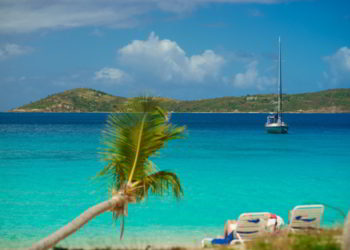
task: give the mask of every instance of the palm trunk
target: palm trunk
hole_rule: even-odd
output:
[[[123,204],[125,200],[123,196],[117,195],[112,198],[108,200],[98,204],[88,209],[79,216],[69,223],[52,234],[33,245],[29,250],[42,250],[51,248],[59,242],[79,229],[85,224],[95,217],[99,215],[116,207],[117,204]]]

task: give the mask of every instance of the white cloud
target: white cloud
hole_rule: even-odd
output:
[[[174,12],[180,12],[189,11],[206,4],[221,3],[229,3],[233,4],[242,3],[246,4],[250,3],[261,4],[274,4],[286,2],[290,2],[290,0],[149,0],[146,2],[151,2],[155,3],[158,8],[162,10]]]
[[[240,88],[255,88],[259,90],[262,90],[276,83],[276,78],[274,77],[261,76],[257,68],[258,62],[259,61],[255,60],[251,62],[246,66],[246,71],[242,73],[238,73],[233,77],[232,82],[235,87]]]
[[[95,80],[105,80],[113,82],[120,82],[126,79],[127,77],[126,73],[123,71],[119,69],[115,68],[108,68],[106,67],[96,72],[95,73]]]
[[[42,29],[54,29],[71,28],[87,26],[106,26],[119,28],[134,27],[137,21],[136,17],[147,10],[142,6],[129,4],[125,1],[119,1],[115,3],[111,1],[101,1],[102,3],[90,0],[85,1],[76,1],[72,2],[68,1],[47,1],[47,2],[32,0],[34,1],[23,1],[19,4],[16,2],[5,4],[0,4],[0,33],[24,33],[36,31]]]
[[[0,60],[22,55],[28,53],[32,51],[32,49],[28,47],[24,47],[16,44],[5,44],[1,46],[0,47]]]
[[[340,86],[346,84],[349,86],[350,80],[350,48],[346,47],[342,47],[336,52],[332,55],[325,57],[324,59],[328,64],[329,68],[328,72],[324,72],[323,74],[328,84],[332,86],[330,87],[335,87]]]
[[[284,2],[288,2],[288,0],[120,0],[116,1],[104,0],[94,1],[96,0],[54,1],[30,0],[2,0],[0,3],[0,33],[23,33],[36,31],[42,29],[51,29],[70,28],[88,26],[105,26],[119,28],[133,27],[139,24],[144,16],[154,11],[160,10],[169,13],[179,13],[191,11],[196,8],[209,3],[245,3],[272,4]]]
[[[218,75],[220,69],[224,63],[224,58],[211,50],[207,50],[198,55],[194,55],[190,57],[186,55],[185,51],[175,42],[167,39],[161,40],[152,32],[147,40],[135,40],[118,51],[120,62],[126,66],[130,67],[134,71],[140,71],[146,74],[150,74],[164,81],[186,81],[203,82],[206,80],[214,78]]]

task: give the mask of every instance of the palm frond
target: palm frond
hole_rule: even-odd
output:
[[[141,199],[147,196],[148,189],[155,194],[162,194],[171,187],[174,195],[178,198],[182,196],[183,192],[178,178],[174,173],[163,171],[157,172],[149,158],[154,155],[170,140],[183,137],[184,127],[178,127],[166,122],[166,111],[159,107],[157,102],[152,98],[146,97],[134,98],[134,99],[126,105],[127,109],[133,112],[118,114],[112,114],[108,118],[106,127],[103,132],[102,137],[103,148],[101,154],[103,160],[106,161],[106,166],[100,171],[99,176],[108,176],[112,177],[116,189],[120,189],[124,185],[138,184],[136,189],[137,199]],[[142,186],[143,191],[140,191]]]
[[[137,186],[138,188],[136,192],[138,192],[140,197],[147,197],[148,191],[149,191],[153,194],[157,195],[161,195],[161,196],[171,191],[174,196],[178,199],[180,199],[183,195],[183,190],[181,186],[180,181],[176,174],[168,171],[159,171],[157,172],[152,174],[144,178],[142,182],[140,182]]]

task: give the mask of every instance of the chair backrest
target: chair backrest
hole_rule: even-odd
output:
[[[241,214],[238,220],[237,225],[236,231],[240,236],[243,240],[247,240],[255,238],[260,234],[265,231],[269,217],[270,213],[266,212],[262,212],[264,213],[245,213]]]
[[[319,228],[323,219],[324,207],[323,205],[316,204],[314,205],[306,205],[298,206],[294,207],[291,213],[289,228],[294,229],[315,229]]]

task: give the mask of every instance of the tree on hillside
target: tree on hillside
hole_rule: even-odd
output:
[[[168,171],[158,171],[156,167],[149,157],[153,156],[170,140],[183,137],[184,127],[178,127],[166,122],[166,112],[158,106],[158,104],[153,98],[147,97],[136,98],[129,102],[127,107],[130,112],[121,114],[113,114],[109,116],[105,130],[103,132],[103,148],[101,154],[103,159],[106,163],[105,167],[97,176],[107,177],[112,188],[110,190],[111,197],[110,199],[90,208],[75,219],[54,233],[33,245],[30,249],[47,249],[52,247],[60,241],[76,231],[92,219],[102,213],[109,211],[113,212],[115,218],[121,217],[121,238],[123,237],[124,225],[124,216],[127,215],[128,203],[137,203],[147,198],[149,192],[158,195],[163,195],[171,191],[175,197],[179,199],[183,196],[183,191],[179,179],[176,174]]]

